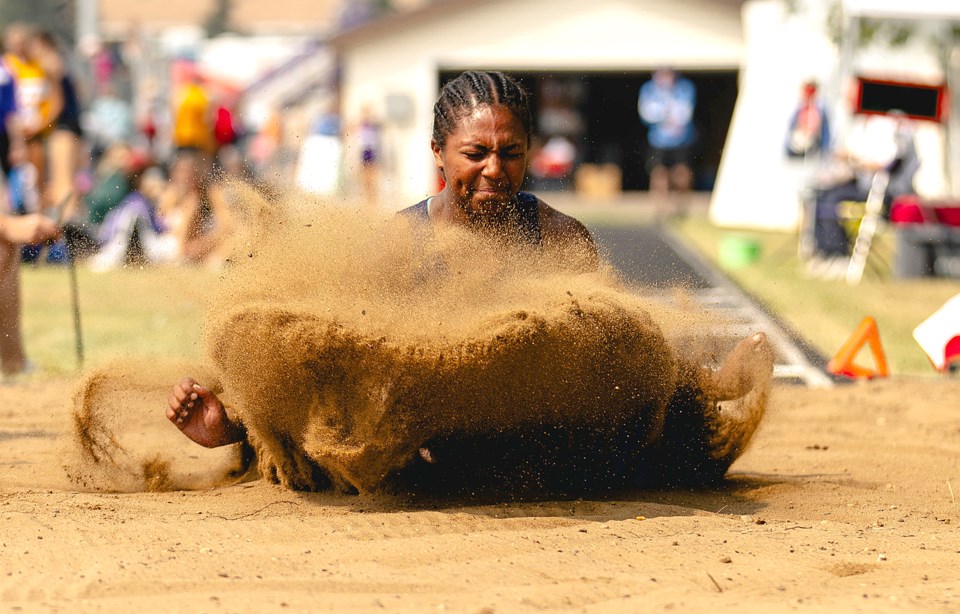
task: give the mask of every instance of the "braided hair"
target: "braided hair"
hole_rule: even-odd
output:
[[[532,133],[532,118],[528,94],[516,80],[502,72],[492,71],[466,71],[447,83],[442,87],[434,107],[433,140],[442,148],[445,144],[446,139],[455,129],[458,121],[481,106],[504,105],[522,122],[529,143]]]

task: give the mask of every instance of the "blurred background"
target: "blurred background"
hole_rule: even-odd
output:
[[[692,165],[694,190],[712,194],[712,219],[720,224],[789,228],[800,223],[796,195],[806,177],[798,162],[782,155],[786,130],[806,82],[816,82],[834,128],[831,139],[838,144],[856,113],[863,80],[888,81],[935,89],[934,110],[918,109],[918,134],[925,162],[918,177],[918,191],[933,196],[952,195],[959,162],[956,114],[945,108],[958,102],[944,94],[958,78],[958,8],[948,0],[927,0],[908,4],[877,0],[689,0],[668,4],[653,1],[487,0],[140,0],[13,0],[0,4],[0,23],[29,22],[55,34],[77,83],[89,138],[112,139],[97,133],[97,100],[110,95],[129,105],[133,118],[132,145],[166,161],[175,147],[171,134],[178,91],[197,73],[214,115],[221,108],[229,111],[238,146],[257,172],[294,180],[311,191],[333,193],[362,189],[357,152],[371,125],[381,154],[375,188],[388,187],[401,205],[433,192],[437,181],[428,149],[432,103],[442,83],[466,68],[501,69],[519,77],[534,95],[538,153],[549,142],[543,163],[532,166],[531,189],[580,189],[586,196],[607,197],[617,192],[648,190],[651,180],[644,163],[647,126],[637,116],[637,91],[658,67],[672,67],[693,83],[698,93],[693,122],[698,135]],[[890,99],[883,104],[905,106],[901,100]]]

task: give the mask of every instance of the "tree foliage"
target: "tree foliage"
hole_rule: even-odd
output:
[[[51,32],[61,41],[71,47],[75,41],[76,0],[0,0],[0,26],[5,26],[14,22],[21,22],[30,24]]]

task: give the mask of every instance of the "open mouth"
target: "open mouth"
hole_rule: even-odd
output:
[[[493,186],[484,186],[482,187],[478,187],[472,191],[476,194],[484,195],[505,196],[510,195],[511,191],[508,186],[497,187]]]

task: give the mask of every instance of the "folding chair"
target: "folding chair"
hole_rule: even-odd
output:
[[[846,272],[846,280],[848,284],[855,285],[861,281],[876,233],[883,219],[883,206],[889,180],[889,171],[881,170],[874,175],[865,205],[863,216],[859,224],[854,245]]]

